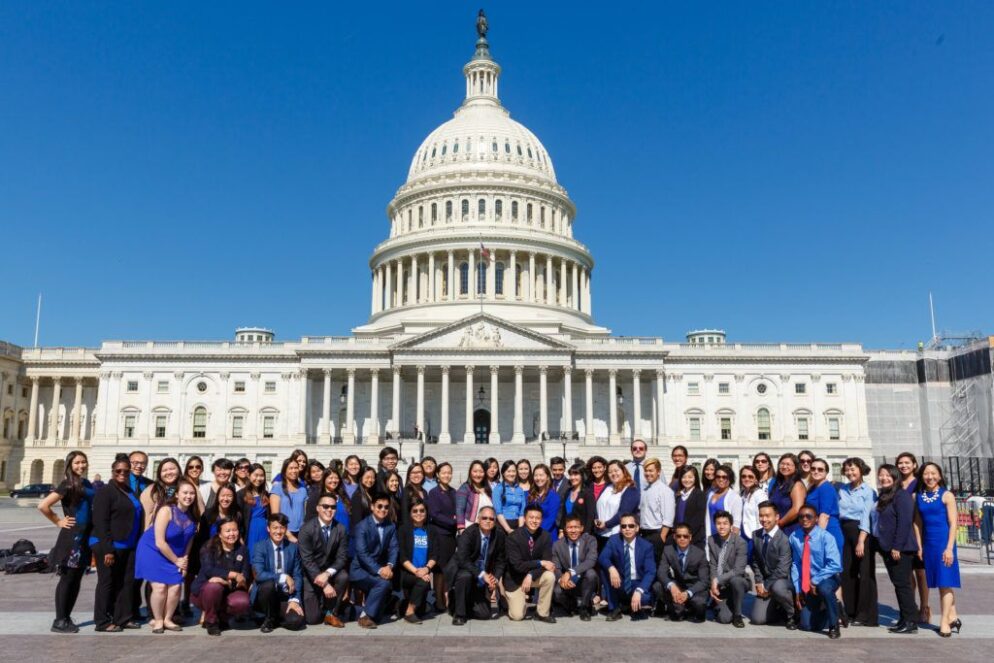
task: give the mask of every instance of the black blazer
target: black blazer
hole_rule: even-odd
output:
[[[685,570],[681,571],[678,551],[676,545],[665,545],[663,553],[657,568],[657,576],[664,592],[668,582],[673,581],[684,590],[688,590],[697,595],[708,590],[710,582],[710,572],[707,558],[703,550],[693,545],[688,547]]]
[[[688,498],[684,515],[684,522],[691,527],[692,539],[692,544],[703,550],[706,544],[706,520],[708,516],[707,494],[700,489],[695,488]],[[673,531],[671,527],[667,542],[672,542]],[[679,492],[675,499],[679,501]]]
[[[399,546],[398,565],[402,567],[405,561],[411,561],[413,556],[414,544],[414,527],[410,522],[406,522],[398,528],[398,542]],[[436,565],[438,561],[437,554],[439,549],[438,534],[426,521],[424,528],[428,534],[428,561],[435,561]]]
[[[327,545],[323,540],[321,530],[321,520],[315,517],[303,524],[298,534],[298,549],[302,564],[304,575],[308,580],[313,581],[315,577],[330,568],[340,571],[347,570],[349,566],[348,553],[348,536],[344,527],[339,523],[333,520]]]
[[[126,491],[120,490],[114,482],[108,484],[95,494],[93,504],[93,535],[98,540],[93,547],[95,553],[101,555],[114,552],[113,542],[126,540],[132,532],[135,521],[135,508],[128,495],[130,488]],[[144,522],[143,515],[143,510],[139,505],[140,512],[137,527],[142,528]]]
[[[895,549],[903,552],[916,552],[918,548],[917,540],[914,534],[913,523],[915,507],[914,498],[906,490],[898,489],[893,500],[881,511],[877,512],[877,525],[878,535],[876,539],[878,548],[886,554]]]
[[[573,507],[573,514],[580,517],[584,528],[584,533],[593,534],[594,527],[593,525],[596,514],[596,504],[593,495],[593,490],[586,486],[579,494],[577,501]],[[561,502],[556,524],[559,529],[563,529],[567,515],[566,510],[566,499],[572,489],[568,489],[564,492],[560,493]]]
[[[506,542],[507,554],[507,567],[503,577],[504,589],[510,592],[515,591],[522,583],[526,575],[532,574],[533,580],[538,579],[544,571],[538,562],[543,561],[552,561],[552,552],[551,537],[547,531],[540,528],[533,537],[525,527],[520,527],[509,534]],[[529,538],[534,538],[534,544],[529,552]]]
[[[466,527],[464,531],[457,538],[456,550],[443,571],[448,587],[453,586],[458,572],[465,571],[475,577],[479,575],[477,561],[480,555],[481,537],[478,524],[474,523]],[[506,549],[507,536],[498,526],[491,532],[487,558],[484,564],[484,570],[493,575],[499,580],[504,576],[507,564]]]

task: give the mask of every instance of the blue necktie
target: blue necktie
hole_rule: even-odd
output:
[[[488,551],[489,543],[489,536],[483,536],[482,541],[479,560],[478,561],[478,575],[484,573]],[[482,579],[478,579],[478,583],[481,587],[484,583]]]
[[[639,461],[634,461],[634,484],[637,489],[641,489],[641,485],[640,474],[641,465]]]
[[[322,539],[324,544],[328,543],[330,536],[330,531],[331,525],[323,526],[321,529],[322,533]]]
[[[632,591],[632,585],[633,585],[631,569],[631,556],[629,544],[624,544],[623,560],[622,560],[624,568],[623,583],[623,588],[626,594],[630,594]]]
[[[571,544],[571,568],[575,571],[578,565],[577,545],[575,542]]]
[[[685,572],[686,552],[680,552],[679,555],[679,559],[681,571],[681,574]]]
[[[764,534],[764,539],[762,549],[762,554],[763,562],[766,563],[766,559],[767,555],[768,545],[770,541],[770,537],[769,534]]]

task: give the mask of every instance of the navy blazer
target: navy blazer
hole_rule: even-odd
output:
[[[917,552],[918,546],[913,527],[915,504],[914,499],[910,493],[900,489],[895,492],[894,499],[882,510],[876,511],[877,529],[877,544],[880,550],[886,553],[896,549],[902,552]]]
[[[645,592],[649,592],[656,575],[657,571],[653,545],[647,540],[637,535],[634,541],[635,545],[635,557],[636,571],[638,576],[635,580],[635,587],[640,588]],[[624,544],[622,534],[615,534],[610,537],[599,557],[599,564],[606,571],[613,566],[624,577],[623,563],[624,551]]]
[[[252,554],[252,567],[256,585],[268,581],[278,582],[273,544],[271,540],[268,538],[255,544]],[[301,597],[302,579],[302,568],[298,549],[296,544],[285,539],[282,543],[284,573],[293,578],[294,590],[288,597],[299,601]]]
[[[383,566],[396,566],[398,562],[399,548],[396,526],[385,519],[383,526],[383,538],[381,543],[377,522],[371,514],[357,525],[353,536],[355,553],[350,566],[350,579],[363,579],[373,577],[378,577],[379,571]]]

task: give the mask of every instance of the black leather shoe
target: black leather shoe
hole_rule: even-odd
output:
[[[134,630],[141,629],[143,625],[137,621],[132,620],[124,624],[123,627],[125,629]]]
[[[454,617],[452,621],[452,625],[455,626],[463,626],[467,623],[465,618],[459,617]]]
[[[841,636],[840,630],[838,626],[829,629],[828,634],[829,639],[839,639]]]
[[[579,611],[579,619],[582,621],[587,622],[591,621],[591,615],[589,610],[584,608]]]
[[[553,624],[558,623],[556,619],[551,613],[545,616],[539,615],[535,615],[535,620],[541,622],[549,624]]]
[[[606,620],[607,621],[611,622],[620,620],[622,616],[622,612],[621,609],[616,609],[607,615]]]
[[[220,625],[216,623],[212,623],[207,626],[207,631],[208,635],[213,636],[221,636],[221,630]]]
[[[792,618],[787,621],[786,625],[786,629],[792,631],[799,629],[799,624],[796,619]]]
[[[894,632],[904,628],[907,622],[900,620],[892,626],[887,628],[889,632]]]
[[[260,628],[260,633],[270,633],[274,631],[275,627],[272,622],[267,620],[268,621],[264,621]]]
[[[913,634],[918,632],[918,627],[916,623],[906,623],[899,627],[888,629],[890,633],[899,634]]]
[[[743,618],[740,616],[733,616],[731,623],[735,628],[745,628],[745,624]]]
[[[78,632],[78,628],[67,619],[58,619],[54,620],[50,630],[54,633],[71,634]]]

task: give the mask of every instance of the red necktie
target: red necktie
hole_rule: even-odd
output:
[[[802,592],[807,593],[811,590],[811,557],[810,534],[805,535],[804,544],[802,555],[801,584]]]

